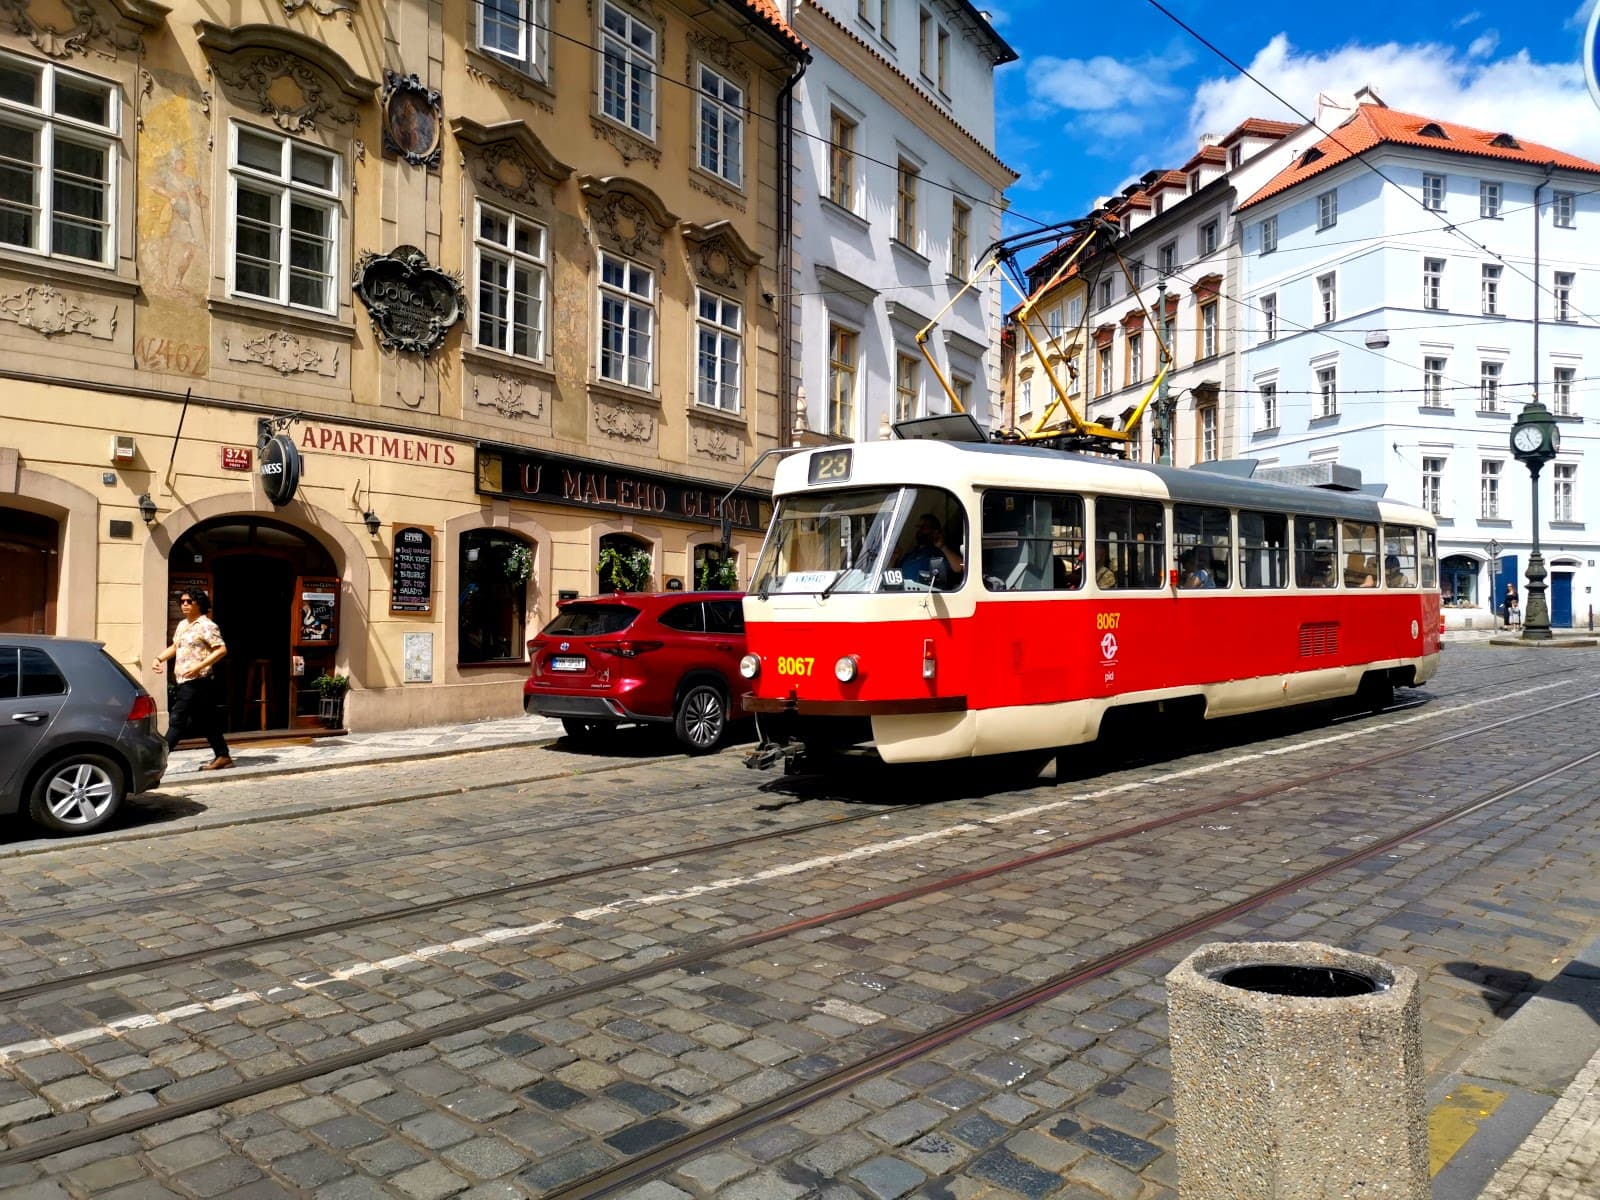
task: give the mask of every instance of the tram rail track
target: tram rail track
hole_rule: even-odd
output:
[[[1517,714],[1441,737],[1295,777],[1252,792],[1233,795],[975,869],[926,880],[914,886],[595,977],[576,985],[552,990],[203,1093],[0,1152],[0,1166],[25,1163],[340,1071],[458,1034],[656,976],[687,969],[739,951],[1110,844],[1421,753],[1600,698],[1598,690],[1532,712]],[[1413,825],[1215,911],[1036,986],[986,1009],[992,1022],[1016,1010],[1022,997],[1035,1004],[1139,957],[1133,951],[1144,944],[1143,954],[1190,935],[1467,816],[1600,757],[1598,750]],[[553,1197],[599,1195],[638,1180],[637,1174],[613,1178],[609,1171],[573,1185],[601,1191],[555,1191]],[[811,1090],[834,1076],[829,1075],[773,1098],[771,1105],[804,1093],[796,1108],[821,1096]],[[930,1031],[929,1038],[943,1029],[953,1039],[973,1027],[974,1014]],[[871,1073],[897,1065],[900,1048],[862,1061],[879,1064]],[[862,1069],[859,1063],[836,1074],[840,1078]],[[706,1130],[732,1128],[716,1122]],[[837,1083],[847,1088],[858,1076]],[[766,1112],[767,1104],[750,1111]]]
[[[707,856],[783,838],[885,817],[905,806],[879,805],[867,809],[726,839],[675,848],[629,859],[392,907],[371,912],[230,941],[173,954],[132,959],[103,967],[46,978],[0,991],[0,1005],[15,1004],[34,997],[142,973],[170,969],[226,955],[234,955],[350,931],[397,920],[405,920],[460,907],[538,891],[611,874],[634,871],[663,862]],[[1304,786],[1468,738],[1600,696],[1597,691],[1532,713],[1519,713],[1418,745],[1400,748],[1356,763],[1313,774],[1242,797],[1237,796],[1156,819],[1151,829],[1209,814],[1238,803],[1252,802],[1298,786]],[[1135,826],[1128,836],[1147,830]],[[727,801],[709,801],[707,808]],[[543,831],[533,831],[527,836],[541,836]]]

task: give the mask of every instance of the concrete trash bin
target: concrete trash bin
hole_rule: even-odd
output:
[[[1415,971],[1314,942],[1208,943],[1186,958],[1167,977],[1180,1200],[1427,1200],[1430,1195],[1418,980]]]

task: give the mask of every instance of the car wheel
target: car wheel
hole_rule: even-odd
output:
[[[677,738],[693,754],[711,753],[719,746],[726,732],[728,717],[727,699],[721,689],[711,684],[698,684],[689,688],[680,699],[675,715],[674,726]]]
[[[31,791],[29,814],[36,823],[58,833],[88,833],[105,825],[117,812],[126,793],[123,771],[116,763],[100,755],[80,753],[53,763],[40,774]]]
[[[592,744],[600,740],[604,734],[613,728],[612,723],[576,718],[562,718],[562,725],[568,739],[577,744]]]

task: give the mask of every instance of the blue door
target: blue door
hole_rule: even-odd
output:
[[[1555,572],[1550,577],[1550,622],[1552,627],[1570,628],[1573,624],[1572,601],[1572,591],[1573,573]]]

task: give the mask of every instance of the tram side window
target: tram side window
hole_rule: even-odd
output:
[[[1400,526],[1385,526],[1384,533],[1385,554],[1384,563],[1384,586],[1391,588],[1414,588],[1418,579],[1417,560],[1417,529]]]
[[[954,497],[939,488],[908,488],[902,502],[902,523],[890,565],[883,573],[879,591],[951,591],[960,587],[965,578],[966,529],[964,512]]]
[[[1083,587],[1084,535],[1084,505],[1081,497],[995,490],[984,494],[982,510],[983,583],[988,591],[1028,591],[1073,590]]]
[[[1421,586],[1430,589],[1439,587],[1439,566],[1437,556],[1435,531],[1426,530],[1423,537],[1421,568]]]
[[[1286,587],[1288,582],[1288,521],[1284,514],[1241,511],[1238,518],[1242,586],[1248,589],[1269,589]]]
[[[1378,526],[1374,524],[1345,520],[1342,529],[1345,558],[1344,583],[1347,588],[1376,588],[1380,575],[1378,552]]]
[[[1232,556],[1230,517],[1228,509],[1175,504],[1173,511],[1175,552],[1178,558],[1179,586],[1183,588],[1206,589],[1230,587]]]
[[[1102,589],[1160,588],[1165,585],[1165,533],[1164,510],[1161,503],[1102,497],[1095,501],[1096,543],[1095,579]]]
[[[1295,574],[1296,586],[1304,588],[1331,588],[1336,586],[1335,565],[1336,547],[1336,522],[1330,518],[1319,518],[1297,515],[1294,520]]]

